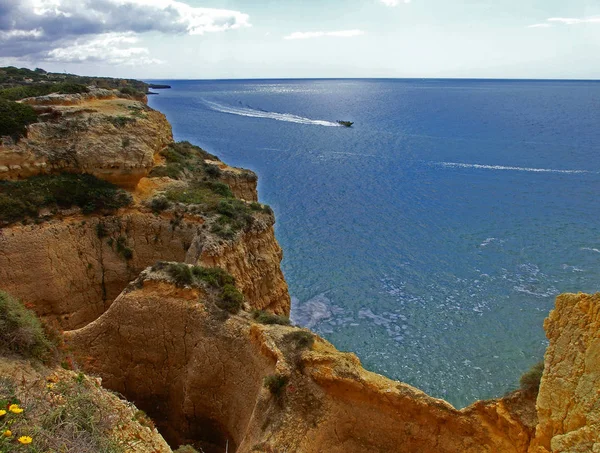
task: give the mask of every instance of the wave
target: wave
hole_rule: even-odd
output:
[[[467,168],[491,170],[512,171],[532,172],[543,173],[552,173],[575,174],[598,174],[598,172],[585,170],[571,170],[553,169],[541,168],[519,167],[511,166],[493,165],[473,164],[449,162],[438,162],[433,164],[435,165],[450,168]]]
[[[248,117],[269,119],[300,124],[304,124],[331,127],[342,127],[339,123],[323,120],[318,120],[302,117],[295,114],[271,112],[253,108],[249,106],[243,106],[237,107],[225,105],[209,101],[203,101],[207,106],[216,111],[229,114]]]

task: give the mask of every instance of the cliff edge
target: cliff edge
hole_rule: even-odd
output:
[[[171,448],[190,443],[206,453],[228,451],[249,452],[484,452],[531,453],[599,451],[599,295],[561,295],[545,326],[549,341],[539,393],[520,391],[496,400],[477,402],[461,411],[412,387],[364,370],[355,355],[339,352],[328,342],[305,329],[289,326],[290,297],[280,266],[282,251],[274,237],[272,209],[258,202],[255,173],[230,167],[213,155],[187,142],[175,143],[166,117],[148,107],[144,100],[113,90],[90,87],[85,93],[50,95],[20,101],[37,109],[39,121],[28,124],[24,138],[3,138],[0,148],[0,288],[28,303],[46,322],[62,330],[72,352],[84,369],[101,377],[103,386],[121,393],[150,415]],[[136,451],[169,451],[142,439]]]

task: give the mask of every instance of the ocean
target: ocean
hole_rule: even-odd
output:
[[[547,345],[542,324],[561,292],[598,292],[600,285],[600,126],[600,83],[588,81],[425,80],[341,80],[303,80],[155,81],[173,86],[148,99],[150,106],[164,112],[173,126],[175,138],[195,143],[230,164],[251,169],[259,175],[259,200],[272,206],[277,216],[276,235],[285,252],[282,266],[293,298],[292,320],[314,330],[342,350],[355,352],[367,369],[409,383],[460,408],[478,399],[500,396],[517,387],[520,375],[542,358]],[[338,126],[337,119],[355,122],[352,128]]]

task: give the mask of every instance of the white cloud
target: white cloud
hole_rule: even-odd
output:
[[[366,34],[361,30],[356,29],[352,30],[346,30],[326,32],[322,31],[312,32],[295,32],[288,35],[283,38],[287,40],[306,39],[316,38],[323,37],[340,37],[345,38],[358,36]]]
[[[112,34],[106,34],[88,41],[76,42],[69,46],[52,49],[44,59],[55,62],[70,63],[100,62],[117,65],[131,65],[160,64],[165,62],[150,57],[150,53],[147,48],[139,47],[129,47],[130,44],[134,44],[138,42],[138,38],[130,33],[123,34],[116,33]]]
[[[411,0],[380,0],[380,2],[389,7],[395,7],[399,5],[400,3],[404,3],[407,4],[411,2]]]
[[[36,59],[55,59],[65,61],[64,49],[70,49],[68,55],[79,55],[78,59],[85,59],[84,51],[93,51],[98,43],[118,40],[120,47],[127,44],[126,34],[140,35],[149,32],[156,32],[166,34],[180,34],[199,35],[237,29],[251,26],[248,15],[239,11],[221,9],[197,7],[175,0],[0,0],[0,57],[22,57]],[[120,61],[119,55],[126,57],[126,49],[120,48],[115,51],[115,58],[109,57],[105,61]],[[142,55],[143,47],[132,47],[130,55]],[[89,54],[89,58],[99,59],[98,55]],[[111,53],[107,49],[104,54]]]
[[[600,24],[600,16],[587,16],[589,17],[575,18],[566,18],[558,17],[548,18],[545,23],[541,23],[530,25],[529,24],[528,28],[548,28],[553,26],[553,24],[568,25],[593,24]]]

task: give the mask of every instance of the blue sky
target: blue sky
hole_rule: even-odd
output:
[[[600,0],[493,0],[320,0],[275,0],[259,1],[220,0],[0,0],[0,63],[87,74],[149,78],[260,78],[307,77],[474,77],[523,78],[600,78]]]

